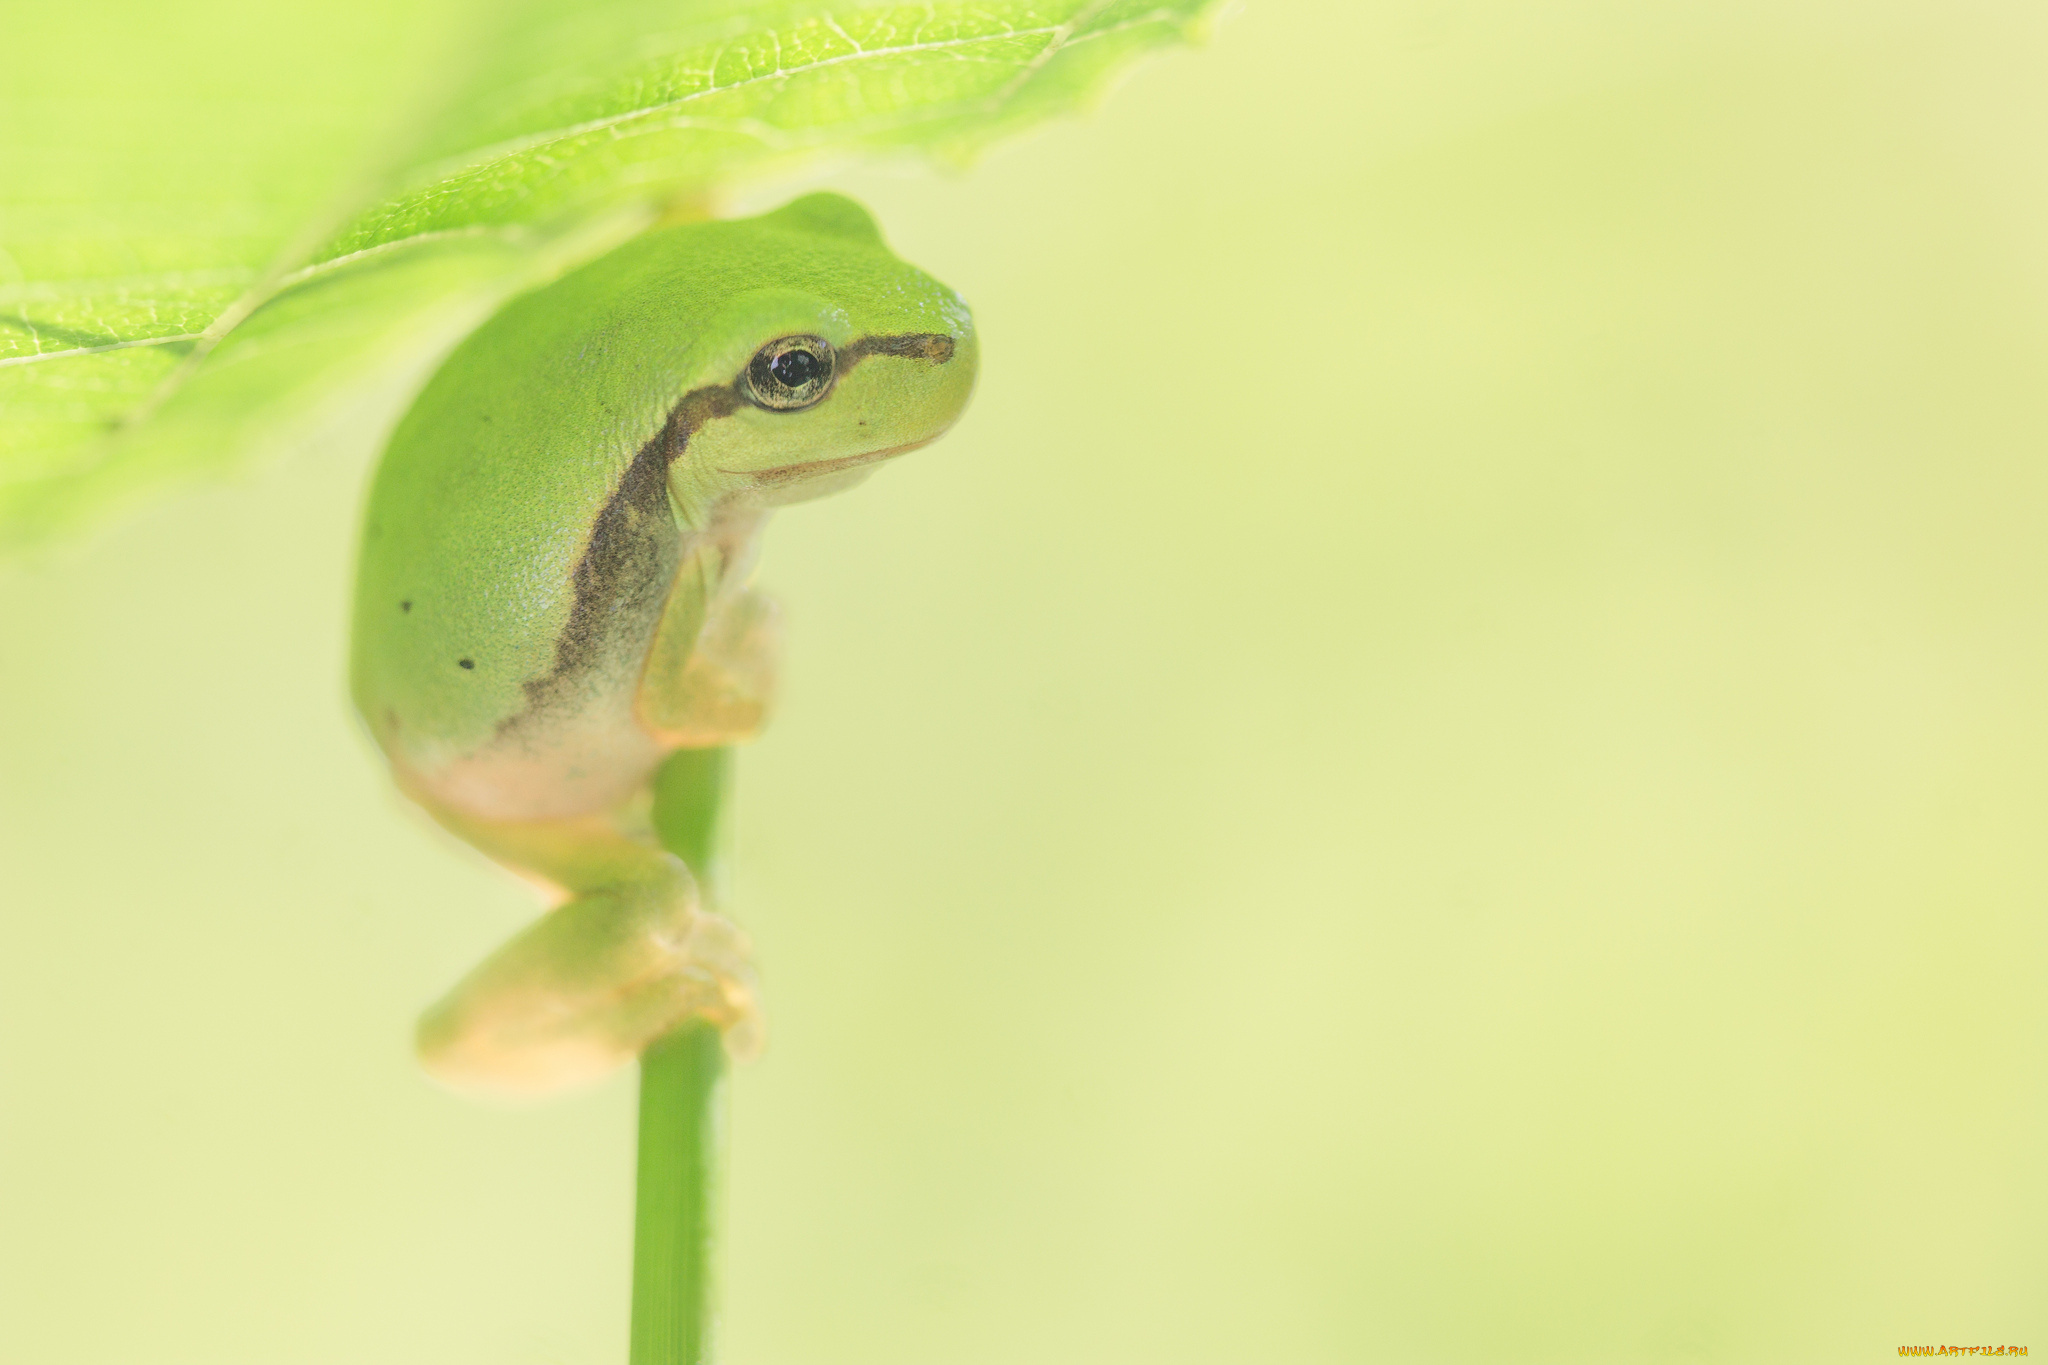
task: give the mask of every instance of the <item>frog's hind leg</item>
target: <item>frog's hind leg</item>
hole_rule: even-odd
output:
[[[637,1056],[644,1047],[691,1016],[706,1018],[728,1030],[728,1044],[744,1053],[758,1034],[758,1011],[745,941],[734,926],[701,908],[693,879],[681,860],[628,831],[621,819],[601,814],[548,822],[491,823],[435,808],[439,821],[490,857],[559,891],[566,899],[495,951],[422,1016],[416,1033],[420,1059],[435,1077],[467,1089],[536,1093],[595,1077]]]

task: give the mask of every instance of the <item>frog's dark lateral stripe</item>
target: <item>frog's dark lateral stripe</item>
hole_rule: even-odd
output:
[[[876,355],[922,359],[943,364],[952,360],[956,346],[954,338],[946,334],[914,333],[871,336],[859,338],[837,353],[836,375],[842,375],[869,356]]]
[[[500,724],[502,732],[545,715],[601,679],[607,662],[621,657],[653,631],[681,560],[682,536],[670,509],[666,472],[693,434],[709,422],[731,414],[744,402],[730,384],[693,390],[672,409],[662,429],[638,450],[619,482],[599,512],[573,576],[574,599],[569,618],[557,639],[550,672],[525,683],[526,709]]]
[[[526,709],[500,724],[500,733],[544,715],[602,679],[607,662],[626,662],[635,667],[662,613],[681,560],[683,539],[670,508],[667,472],[698,430],[747,406],[745,371],[729,383],[692,390],[674,406],[662,428],[639,449],[599,513],[573,576],[575,598],[547,675],[525,682]],[[880,355],[946,363],[952,359],[956,342],[945,334],[915,333],[861,337],[837,351],[834,382],[869,356]]]

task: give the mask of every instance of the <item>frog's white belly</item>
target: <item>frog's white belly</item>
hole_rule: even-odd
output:
[[[509,725],[476,750],[406,767],[407,784],[436,802],[461,813],[492,821],[554,820],[608,810],[630,797],[646,782],[667,751],[634,718],[631,688],[601,704],[568,715],[557,711],[538,724]]]

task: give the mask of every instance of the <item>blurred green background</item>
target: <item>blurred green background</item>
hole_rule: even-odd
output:
[[[763,569],[793,618],[784,713],[741,765],[736,903],[764,963],[773,1043],[732,1087],[724,1339],[731,1365],[1875,1360],[1913,1343],[2048,1345],[2047,842],[2048,12],[2037,4],[1255,2],[1208,49],[1148,66],[1089,121],[1060,124],[958,177],[876,170],[827,180],[872,204],[902,252],[967,294],[985,335],[985,384],[957,433],[851,495],[784,514]],[[236,488],[183,497],[0,583],[0,1361],[107,1362],[612,1362],[625,1356],[632,1081],[542,1107],[493,1109],[436,1091],[407,1054],[413,1012],[534,910],[530,897],[402,806],[345,706],[342,633],[362,460],[315,450]]]

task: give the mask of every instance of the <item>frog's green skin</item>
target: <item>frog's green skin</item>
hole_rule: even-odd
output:
[[[352,693],[402,789],[475,847],[557,891],[566,901],[485,963],[421,1021],[421,1052],[431,1070],[457,1083],[517,1089],[547,1088],[609,1068],[691,1013],[750,1026],[754,1011],[743,949],[731,929],[699,909],[687,871],[644,832],[649,776],[670,750],[744,740],[762,724],[773,679],[774,610],[744,583],[767,509],[858,483],[876,463],[936,438],[959,416],[973,385],[978,350],[968,309],[952,291],[891,255],[864,209],[836,195],[812,195],[760,218],[659,228],[510,305],[455,350],[395,430],[373,484],[365,521],[354,611]],[[766,355],[821,339],[831,347],[831,379],[790,392],[761,377]]]

